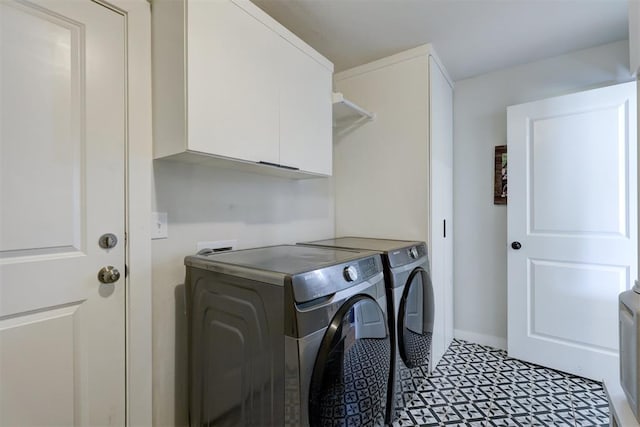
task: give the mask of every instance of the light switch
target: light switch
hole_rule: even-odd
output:
[[[168,214],[165,212],[152,212],[151,217],[151,239],[163,239],[168,238]]]

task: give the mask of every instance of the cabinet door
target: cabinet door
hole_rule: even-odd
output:
[[[430,56],[429,61],[430,89],[430,138],[431,192],[431,256],[432,278],[436,299],[436,313],[433,350],[435,366],[453,339],[453,295],[452,258],[453,254],[452,237],[452,178],[453,156],[452,150],[453,130],[453,90],[436,62]]]
[[[283,40],[281,44],[282,65],[283,67],[280,96],[280,161],[282,165],[297,167],[302,170],[330,176],[332,172],[332,129],[331,72],[307,55],[289,43]]]
[[[278,117],[279,68],[278,57],[280,38],[274,32],[229,0],[208,1],[188,1],[187,93],[188,117],[188,150],[196,151],[256,162],[263,161],[278,163],[279,126]]]

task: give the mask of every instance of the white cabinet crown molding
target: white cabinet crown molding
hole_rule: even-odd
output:
[[[261,22],[284,39],[313,59],[333,74],[334,68],[333,63],[310,46],[297,36],[266,13],[252,2],[248,0],[230,0],[244,10],[251,16]]]
[[[360,75],[366,73],[414,58],[425,56],[431,56],[435,61],[446,79],[453,89],[454,83],[436,52],[432,44],[428,43],[393,55],[339,72],[334,74],[334,81],[336,82]]]

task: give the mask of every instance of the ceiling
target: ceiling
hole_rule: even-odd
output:
[[[627,0],[252,0],[261,8],[333,62],[337,72],[426,43],[432,43],[453,80],[459,80],[482,74],[487,72],[628,38],[627,19]]]

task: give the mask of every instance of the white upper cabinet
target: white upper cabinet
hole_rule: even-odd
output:
[[[280,64],[278,60],[280,37],[267,27],[230,1],[189,1],[188,6],[188,45],[187,85],[188,89],[188,149],[194,151],[253,161],[263,161],[279,163],[279,115],[278,108]]]
[[[326,72],[326,68],[307,55],[301,54],[296,47],[287,43],[283,43],[282,63],[283,67],[281,91],[280,96],[280,160],[283,165],[298,165],[301,169],[325,175],[331,175],[332,165],[332,145],[325,142],[332,140],[332,75]]]
[[[332,64],[250,2],[245,0],[182,1],[168,0],[155,0],[153,5],[154,119],[155,158],[173,157],[188,161],[238,168],[251,171],[300,178],[331,175],[332,142],[331,103]]]

